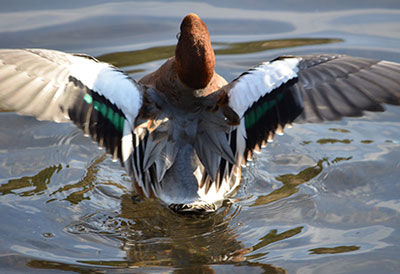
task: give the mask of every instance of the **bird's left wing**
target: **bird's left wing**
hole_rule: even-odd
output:
[[[400,64],[383,61],[339,55],[308,55],[306,56],[283,56],[269,62],[262,63],[244,73],[224,87],[219,91],[221,98],[227,97],[228,106],[238,114],[240,121],[239,125],[231,132],[236,138],[236,160],[243,164],[252,157],[253,151],[257,151],[277,134],[282,134],[285,126],[294,122],[317,122],[337,120],[345,116],[361,116],[364,110],[375,111],[383,111],[384,109],[381,103],[400,104]]]

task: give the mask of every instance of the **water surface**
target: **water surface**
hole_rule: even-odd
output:
[[[262,151],[244,172],[242,185],[236,200],[205,219],[178,216],[154,200],[145,200],[133,194],[130,178],[123,169],[71,124],[41,122],[9,112],[0,112],[0,273],[7,273],[287,273],[396,273],[400,267],[398,259],[400,252],[400,107],[388,106],[386,113],[368,113],[363,117],[315,125],[296,125]],[[87,53],[119,66],[137,79],[158,67],[173,53],[180,22],[186,13],[197,12],[208,25],[217,56],[216,71],[230,81],[251,66],[283,54],[305,54],[313,52],[341,53],[400,62],[400,3],[396,1],[348,1],[340,4],[330,1],[193,1],[70,1],[56,4],[52,1],[2,1],[0,13],[0,48],[37,47]]]

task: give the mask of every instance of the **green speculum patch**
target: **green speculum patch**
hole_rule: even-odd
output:
[[[245,115],[245,127],[246,129],[250,128],[256,124],[265,114],[267,112],[275,106],[277,102],[280,102],[283,98],[283,94],[281,93],[276,96],[276,98],[268,101],[266,101],[260,104],[250,111]]]
[[[124,122],[125,118],[104,103],[102,103],[93,99],[93,97],[89,94],[85,94],[84,98],[83,98],[85,102],[89,104],[93,104],[93,108],[97,111],[115,127],[118,131],[122,132],[124,127]]]

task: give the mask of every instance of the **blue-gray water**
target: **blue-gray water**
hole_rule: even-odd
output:
[[[367,113],[365,117],[315,125],[296,125],[269,145],[244,172],[242,185],[235,203],[206,218],[189,218],[176,215],[153,200],[132,199],[130,179],[123,169],[71,124],[44,122],[6,112],[0,113],[0,273],[286,273],[398,273],[400,268],[400,107],[388,106],[386,113]],[[149,1],[55,1],[16,1],[2,0],[0,4],[0,48],[38,47],[90,54],[122,66],[136,79],[158,67],[173,51],[180,22],[186,13],[196,12],[208,25],[217,54],[216,71],[230,81],[251,66],[283,54],[302,54],[314,52],[335,52],[400,62],[400,1],[295,1]]]

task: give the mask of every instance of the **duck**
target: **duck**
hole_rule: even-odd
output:
[[[0,49],[0,108],[35,117],[39,120],[48,120],[62,123],[71,121],[107,151],[114,160],[119,160],[130,176],[138,194],[148,198],[155,198],[177,213],[199,214],[214,212],[237,193],[241,182],[241,171],[253,157],[286,128],[296,124],[339,120],[345,117],[360,117],[367,111],[384,111],[384,104],[400,105],[400,63],[336,54],[285,55],[258,64],[228,82],[214,70],[215,58],[207,25],[194,13],[185,16],[181,24],[175,54],[156,70],[137,81],[116,67],[84,54],[74,54],[45,49]]]

